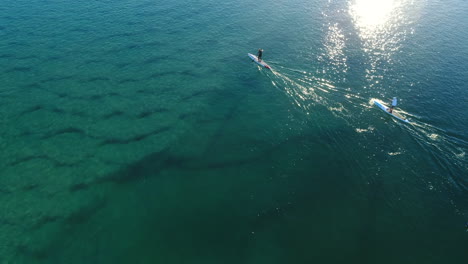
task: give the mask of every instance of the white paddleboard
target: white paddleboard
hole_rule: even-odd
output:
[[[259,65],[268,69],[271,69],[271,67],[266,63],[262,60],[260,61],[259,62],[258,57],[250,53],[248,53],[248,56],[255,62]]]
[[[382,110],[388,114],[392,116],[401,121],[408,123],[411,123],[407,119],[399,114],[394,109],[391,114],[389,111],[390,108],[386,106],[386,105],[381,102],[377,100],[374,100],[374,104],[376,105]]]

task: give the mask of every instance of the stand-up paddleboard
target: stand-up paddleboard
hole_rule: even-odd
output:
[[[262,60],[260,61],[259,62],[258,57],[250,53],[248,53],[248,56],[255,62],[259,65],[268,69],[271,69],[271,67],[266,63]]]
[[[377,100],[374,100],[374,104],[376,105],[385,112],[390,115],[401,121],[408,123],[410,123],[409,120],[408,120],[393,110],[391,114],[389,111],[389,107],[388,107],[381,102]]]

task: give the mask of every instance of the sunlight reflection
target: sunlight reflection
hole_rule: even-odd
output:
[[[382,26],[386,24],[389,20],[391,16],[393,11],[396,9],[398,2],[397,0],[354,0],[351,4],[350,8],[350,12],[358,27],[362,30],[372,30]]]
[[[347,71],[347,58],[344,52],[345,48],[346,38],[338,24],[334,24],[329,26],[327,35],[325,39],[325,47],[327,55],[329,60],[333,62],[335,70],[345,72]]]
[[[406,13],[408,5],[411,6],[410,0],[349,0],[348,11],[359,36],[363,42],[362,47],[363,51],[369,55],[369,67],[366,71],[366,76],[370,83],[369,87],[379,86],[379,82],[385,77],[384,71],[393,63],[393,56],[400,48],[408,32],[409,19]]]

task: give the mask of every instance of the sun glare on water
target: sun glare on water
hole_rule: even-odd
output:
[[[390,21],[393,14],[399,3],[399,0],[355,0],[350,2],[350,6],[349,11],[356,25],[360,30],[369,32],[384,27]]]
[[[392,62],[393,56],[400,48],[403,41],[411,31],[411,21],[409,13],[413,5],[411,0],[348,0],[348,11],[354,27],[362,42],[363,51],[369,55],[369,67],[366,71],[369,82],[369,87],[379,86],[379,82],[384,78],[383,72],[378,70],[386,67]]]

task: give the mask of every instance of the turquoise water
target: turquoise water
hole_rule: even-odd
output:
[[[0,6],[0,147],[0,263],[465,263],[468,259],[468,234],[464,225],[468,220],[467,118],[468,112],[468,5],[467,1],[384,0],[375,2],[363,0],[311,1],[181,1],[120,0],[112,1],[18,1],[4,0]],[[397,110],[412,121],[409,125],[392,118],[373,105],[373,99],[389,103],[393,96],[400,98]],[[255,53],[259,47],[265,50],[263,58],[274,70],[269,72],[250,62],[247,53]]]

